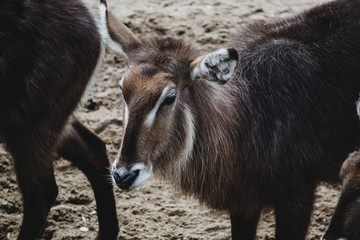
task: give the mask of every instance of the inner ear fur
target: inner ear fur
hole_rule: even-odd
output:
[[[129,58],[130,51],[140,45],[141,43],[140,39],[136,37],[134,33],[126,26],[116,17],[112,13],[108,11],[106,3],[102,0],[99,6],[101,30],[102,37],[104,38],[107,46],[108,47],[131,61]]]
[[[208,81],[214,82],[219,84],[223,84],[230,80],[233,76],[236,71],[238,60],[238,54],[236,50],[232,48],[223,48],[216,51],[210,53],[206,55],[201,56],[195,59],[190,65],[190,77],[193,83],[195,83],[201,79]]]

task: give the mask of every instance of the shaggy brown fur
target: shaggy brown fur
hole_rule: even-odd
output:
[[[134,46],[117,38],[130,60],[130,68],[123,81],[123,92],[128,111],[128,116],[123,143],[113,170],[114,179],[125,189],[131,184],[121,185],[122,181],[136,181],[140,169],[131,170],[132,166],[152,166],[154,171],[174,182],[184,193],[195,196],[212,208],[229,211],[232,225],[232,235],[234,239],[254,239],[261,209],[266,206],[274,207],[276,216],[276,239],[305,239],[313,205],[315,188],[320,181],[338,182],[338,172],[343,160],[359,145],[360,129],[355,111],[355,105],[360,89],[360,2],[353,0],[339,0],[315,7],[296,16],[270,23],[258,22],[243,29],[230,40],[226,47],[237,49],[239,61],[235,76],[226,85],[215,85],[201,78],[196,85],[190,79],[193,61],[199,62],[199,54],[182,41],[169,38],[136,39]],[[151,127],[143,123],[156,102],[166,85],[176,89],[176,99],[165,99],[157,111]],[[187,145],[192,121],[195,134],[189,158],[181,157]],[[144,66],[155,69],[152,77],[140,73]],[[144,89],[152,89],[151,95]]]

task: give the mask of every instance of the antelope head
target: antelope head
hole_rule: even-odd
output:
[[[112,167],[113,180],[121,189],[129,189],[137,187],[147,180],[154,170],[165,173],[170,165],[178,164],[179,168],[186,166],[186,162],[191,158],[195,141],[195,134],[194,119],[190,108],[194,101],[190,98],[193,86],[200,80],[204,79],[210,82],[221,83],[227,82],[234,74],[238,59],[237,50],[224,48],[206,55],[201,55],[189,45],[180,40],[159,37],[139,39],[122,23],[106,10],[106,6],[102,6],[102,16],[106,26],[108,46],[126,57],[129,62],[129,68],[122,78],[119,84],[122,90],[125,104],[124,123],[124,134],[120,150]]]

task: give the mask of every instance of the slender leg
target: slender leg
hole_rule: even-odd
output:
[[[7,136],[7,146],[14,159],[16,175],[19,187],[22,194],[23,202],[23,209],[24,215],[18,239],[35,239],[41,231],[49,211],[58,193],[58,189],[55,181],[53,169],[53,156],[51,140],[46,138],[46,136],[36,130],[26,130],[28,134],[20,135],[25,131],[14,132],[13,136]]]
[[[102,240],[109,240],[116,239],[119,230],[112,184],[110,174],[110,164],[107,157],[105,145],[103,141],[79,122],[75,120],[67,126],[59,145],[58,150],[59,155],[71,161],[81,169],[87,177],[91,184],[93,189],[96,201],[99,226],[99,231],[97,239]]]
[[[293,198],[289,200],[277,203],[275,207],[276,221],[276,234],[275,238],[278,240],[285,240],[289,239],[296,240],[304,240],[306,236],[311,217],[313,207],[314,199],[314,188],[312,191],[308,191],[303,194],[299,193]]]
[[[345,219],[347,218],[349,219],[351,215],[351,212],[350,214],[345,210],[349,209],[349,205],[350,201],[345,197],[344,196],[343,192],[342,192],[339,199],[333,215],[329,226],[323,238],[323,239],[327,240],[336,239],[338,235],[339,239],[341,235],[342,236],[345,236],[346,232],[344,230]]]
[[[235,214],[230,214],[231,224],[231,229],[232,239],[235,240],[251,240],[255,239],[257,226],[259,217],[260,215],[260,211],[257,211],[253,216],[247,219],[244,219],[243,215]]]

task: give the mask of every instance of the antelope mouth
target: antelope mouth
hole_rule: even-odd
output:
[[[139,164],[136,164],[129,170],[124,167],[120,168],[116,168],[114,165],[112,168],[112,178],[115,184],[121,189],[126,190],[130,190],[136,188],[140,186],[151,176],[152,172],[152,166],[146,166],[146,165],[142,163],[137,163]]]

